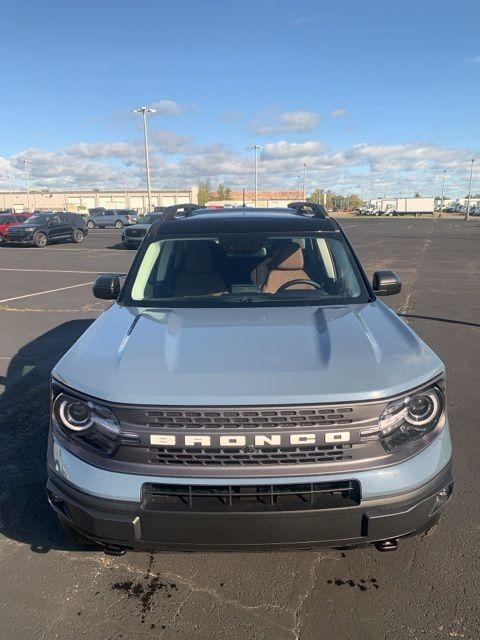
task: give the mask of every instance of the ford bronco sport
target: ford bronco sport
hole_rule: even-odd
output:
[[[62,524],[78,538],[102,544],[107,553],[122,554],[127,549],[182,548],[278,548],[341,547],[374,544],[380,551],[395,550],[399,538],[425,531],[437,521],[452,492],[451,445],[445,401],[444,364],[379,297],[398,293],[402,285],[396,273],[376,271],[371,285],[340,226],[318,205],[291,203],[287,209],[239,209],[216,212],[200,209],[181,216],[174,212],[151,225],[122,287],[118,275],[106,274],[96,279],[94,295],[116,301],[88,329],[53,369],[51,391],[51,426],[48,449],[48,497]]]

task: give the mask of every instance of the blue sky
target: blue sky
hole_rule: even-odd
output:
[[[203,178],[237,187],[252,187],[252,152],[246,148],[255,143],[262,145],[260,188],[294,188],[304,161],[307,165],[309,190],[319,186],[345,193],[379,191],[389,194],[419,191],[432,195],[438,192],[441,171],[448,169],[447,191],[454,196],[465,194],[469,159],[480,152],[480,4],[479,0],[325,1],[312,0],[164,1],[87,0],[80,3],[50,0],[43,3],[20,0],[2,9],[0,132],[0,189],[8,187],[8,174],[21,185],[20,158],[29,158],[34,186],[50,188],[122,187],[124,170],[130,187],[144,186],[141,122],[130,110],[139,105],[156,105],[159,111],[150,121],[153,186],[193,185]]]

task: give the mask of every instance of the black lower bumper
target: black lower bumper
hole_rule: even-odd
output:
[[[151,511],[136,503],[106,500],[83,493],[67,483],[51,471],[47,487],[50,503],[59,516],[72,527],[87,537],[102,544],[110,544],[133,549],[230,549],[301,548],[358,546],[418,534],[428,529],[437,521],[442,510],[452,494],[453,484],[450,464],[435,478],[421,488],[405,494],[360,502],[358,506],[343,508],[272,512],[239,512]]]

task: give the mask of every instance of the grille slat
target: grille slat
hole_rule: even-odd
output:
[[[266,511],[345,508],[358,505],[361,501],[361,488],[357,480],[314,483],[276,485],[227,485],[223,486],[209,485],[202,486],[192,485],[144,484],[142,490],[142,506],[145,511],[226,511],[249,512],[257,510]]]
[[[323,446],[288,447],[252,450],[248,448],[222,449],[180,448],[150,448],[149,464],[202,465],[208,465],[215,464],[221,466],[232,464],[244,465],[259,464],[263,465],[312,463],[338,461],[344,461],[350,459],[349,451],[353,445],[329,445]]]
[[[149,427],[156,428],[205,430],[214,428],[219,430],[264,429],[290,429],[295,427],[330,426],[353,424],[353,420],[344,415],[348,413],[353,413],[353,409],[349,407],[331,408],[314,407],[309,409],[299,408],[289,408],[245,410],[235,408],[195,410],[188,409],[168,410],[147,410],[146,415]]]

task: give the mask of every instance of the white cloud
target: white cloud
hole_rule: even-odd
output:
[[[480,64],[480,55],[476,55],[472,57],[467,59],[467,61],[473,64]]]
[[[297,176],[303,172],[303,162],[307,163],[307,191],[319,186],[343,193],[361,192],[366,198],[370,195],[372,181],[384,194],[413,193],[416,188],[424,195],[434,195],[440,190],[442,170],[448,168],[446,188],[449,196],[465,196],[469,174],[469,161],[474,150],[457,149],[421,142],[379,145],[365,142],[346,149],[330,149],[320,140],[293,141],[282,140],[265,144],[259,162],[259,184],[261,189],[296,189]],[[7,175],[11,175],[15,186],[23,185],[22,157],[30,159],[30,175],[32,188],[123,188],[123,172],[126,171],[129,188],[144,188],[144,169],[143,140],[130,142],[81,142],[56,151],[32,148],[26,149],[10,158],[0,157],[0,189],[8,190]],[[253,179],[253,154],[243,146],[240,152],[224,144],[199,145],[189,138],[170,131],[157,131],[151,133],[151,171],[153,187],[172,187],[176,182],[183,187],[197,184],[201,179],[209,178],[214,186],[221,181],[233,188],[251,188]],[[474,172],[474,180],[480,180],[479,167]]]
[[[306,133],[315,129],[318,125],[320,121],[320,117],[318,113],[305,110],[297,110],[273,115],[269,114],[263,116],[251,122],[249,128],[251,132],[257,135],[263,136],[287,133]]]
[[[331,117],[338,118],[344,117],[347,115],[348,111],[346,108],[340,108],[333,110],[331,114],[333,116]]]
[[[292,158],[312,156],[318,155],[321,152],[326,150],[326,145],[319,141],[307,141],[298,143],[283,141],[272,143],[268,143],[263,146],[262,159],[275,158]]]
[[[180,106],[176,101],[169,99],[164,99],[159,101],[152,104],[152,108],[156,109],[159,114],[169,116],[179,116],[184,111],[184,107]]]

